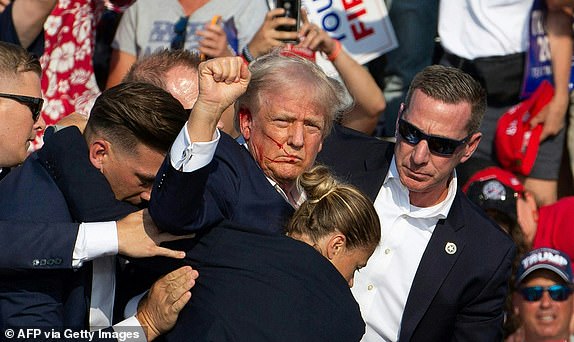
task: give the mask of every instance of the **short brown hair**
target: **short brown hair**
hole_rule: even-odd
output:
[[[482,86],[474,79],[469,75],[457,68],[439,65],[432,65],[425,68],[415,76],[411,84],[407,93],[405,102],[406,106],[405,111],[410,104],[413,94],[417,89],[422,91],[426,95],[449,104],[455,104],[463,102],[468,102],[471,106],[471,117],[466,127],[468,135],[478,132],[483,117],[486,109],[486,93]]]
[[[88,138],[94,134],[99,134],[115,144],[125,151],[133,151],[139,142],[161,153],[166,153],[184,125],[188,118],[188,114],[180,103],[172,95],[160,88],[150,84],[144,83],[130,82],[132,83],[123,83],[104,91],[96,100],[90,114],[85,133]]]
[[[140,82],[152,84],[163,89],[166,89],[165,80],[167,72],[177,66],[187,67],[193,70],[197,71],[201,61],[200,54],[183,49],[173,50],[163,49],[144,57],[133,64],[121,82]]]
[[[298,180],[307,195],[307,199],[295,212],[288,225],[287,231],[289,235],[307,235],[315,244],[323,237],[337,231],[345,235],[347,240],[346,245],[348,249],[361,248],[375,248],[381,237],[381,230],[378,216],[371,202],[358,190],[353,186],[337,181],[326,166],[317,165],[301,175]]]
[[[22,47],[14,44],[0,41],[0,76],[5,77],[17,76],[19,73],[30,72],[34,72],[41,78],[41,66],[38,59],[33,55],[29,53]]]

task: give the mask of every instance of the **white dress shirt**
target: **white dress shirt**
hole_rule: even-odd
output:
[[[413,280],[423,254],[439,219],[443,219],[447,216],[455,196],[457,188],[456,173],[450,183],[447,198],[440,203],[431,207],[425,208],[416,207],[410,204],[408,189],[404,187],[400,181],[394,157],[393,157],[385,180],[376,198],[374,205],[380,219],[382,232],[382,239],[365,267],[355,274],[352,293],[359,304],[363,318],[366,323],[366,332],[362,340],[366,342],[379,341],[398,341],[402,316]]]

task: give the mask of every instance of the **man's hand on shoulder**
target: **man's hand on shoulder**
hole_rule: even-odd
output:
[[[130,257],[140,258],[145,257],[161,256],[180,259],[185,258],[185,252],[172,250],[158,246],[164,242],[192,238],[194,234],[179,236],[160,231],[154,223],[147,209],[144,209],[133,213],[118,221],[117,222],[118,244],[118,250],[119,254]]]
[[[191,297],[190,289],[195,285],[195,281],[200,274],[189,266],[185,266],[169,273],[155,282],[146,297],[139,303],[136,317],[144,329],[148,342],[152,340],[172,329],[176,322],[179,314]]]

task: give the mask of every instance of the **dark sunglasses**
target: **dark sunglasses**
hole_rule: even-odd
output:
[[[526,301],[530,302],[534,302],[539,300],[542,298],[544,291],[548,291],[551,298],[555,301],[566,301],[572,292],[572,288],[568,285],[561,284],[557,284],[552,286],[546,287],[539,286],[527,287],[522,288],[519,290],[522,296]]]
[[[432,135],[428,135],[424,133],[419,129],[413,125],[401,118],[400,117],[398,125],[398,132],[402,138],[408,143],[412,145],[418,144],[422,140],[426,140],[431,153],[442,156],[452,156],[458,147],[468,142],[470,135],[461,140],[456,140]]]
[[[178,50],[183,49],[186,41],[187,25],[189,20],[189,16],[183,16],[174,24],[174,32],[175,34],[171,42],[171,50]]]
[[[39,118],[43,105],[44,100],[41,98],[32,97],[21,95],[8,94],[4,93],[0,93],[0,97],[14,100],[26,106],[30,109],[32,113],[32,117],[35,123]]]

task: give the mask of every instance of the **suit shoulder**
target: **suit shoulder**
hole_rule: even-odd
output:
[[[509,248],[514,245],[514,243],[510,235],[505,231],[479,207],[468,199],[461,191],[457,195],[458,200],[463,209],[465,225],[472,227],[472,232],[478,236],[481,236],[480,241],[494,241]]]

